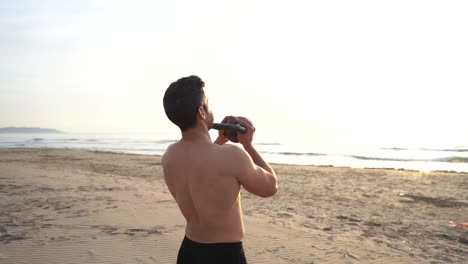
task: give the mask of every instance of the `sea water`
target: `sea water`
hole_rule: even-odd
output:
[[[468,172],[468,144],[449,145],[433,147],[429,146],[413,146],[397,145],[389,146],[372,144],[364,142],[345,141],[341,142],[320,140],[305,142],[271,136],[269,137],[256,137],[254,142],[256,147],[267,162],[276,163],[311,165],[323,165],[342,166],[358,168],[383,168],[406,169],[425,171],[434,171],[438,170],[447,171]],[[68,134],[0,134],[0,148],[52,148],[103,151],[149,155],[162,155],[170,144],[175,143],[179,138],[180,134]],[[217,133],[213,131],[211,135],[213,140]]]

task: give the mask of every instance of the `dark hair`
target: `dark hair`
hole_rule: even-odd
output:
[[[184,77],[171,84],[167,89],[164,95],[163,102],[165,112],[168,118],[183,131],[195,127],[197,112],[200,106],[202,106],[206,109],[206,105],[204,104],[205,96],[203,89],[205,85],[200,77],[193,75],[188,77]]]

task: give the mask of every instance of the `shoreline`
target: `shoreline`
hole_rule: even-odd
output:
[[[287,163],[269,162],[269,164],[279,166],[306,166],[327,168],[328,167],[335,168],[354,169],[377,170],[388,170],[403,171],[423,173],[445,173],[464,174],[468,175],[468,172],[461,171],[447,170],[434,170],[430,171],[411,169],[400,168],[382,167],[360,167],[342,166],[338,166],[330,164],[328,165],[306,164],[295,164]],[[75,151],[92,152],[106,154],[136,155],[139,156],[152,156],[160,158],[163,155],[155,154],[143,154],[122,152],[101,150],[80,149],[70,148],[62,148],[40,147],[35,148],[27,147],[15,147],[13,148],[0,148],[0,152],[2,150],[52,150]]]
[[[391,169],[367,169],[306,165],[272,164],[278,175],[279,191],[274,197],[263,199],[241,190],[246,235],[244,239],[247,259],[253,263],[442,263],[461,263],[468,258],[468,228],[450,226],[451,221],[468,221],[468,173],[423,172]],[[160,156],[156,156],[85,150],[70,150],[47,148],[12,148],[0,150],[0,263],[64,263],[71,260],[75,263],[175,263],[176,254],[184,235],[185,222],[163,180]]]

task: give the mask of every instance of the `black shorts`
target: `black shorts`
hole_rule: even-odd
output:
[[[201,243],[195,242],[185,237],[182,243],[179,251],[177,260],[177,264],[209,264],[213,263],[218,264],[247,264],[247,263],[243,249],[242,242],[224,243]]]

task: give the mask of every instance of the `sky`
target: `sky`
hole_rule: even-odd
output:
[[[269,0],[205,1],[88,1],[0,0],[0,127],[19,126],[53,128],[72,133],[165,133],[178,135],[178,129],[165,117],[162,100],[165,89],[178,78],[194,74],[200,76],[206,83],[205,89],[218,122],[226,115],[243,115],[254,121],[259,136],[276,134],[297,139],[333,140],[343,138],[369,140],[385,144],[468,144],[467,100],[468,72],[468,1],[348,1],[275,1]]]

